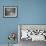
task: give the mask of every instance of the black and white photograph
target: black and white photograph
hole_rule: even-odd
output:
[[[31,46],[32,42],[34,45],[35,41],[36,43],[44,41],[42,42],[45,42],[46,40],[46,25],[37,25],[31,24],[33,25],[29,24],[21,24],[19,25],[18,26],[18,39],[19,37],[18,41],[20,42],[20,46]]]

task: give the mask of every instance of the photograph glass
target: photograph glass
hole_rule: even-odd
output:
[[[5,6],[4,9],[4,17],[16,17],[17,15],[17,7],[15,7]]]

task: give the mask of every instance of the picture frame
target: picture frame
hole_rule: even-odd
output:
[[[30,35],[28,34],[29,36],[31,36],[32,38],[29,37],[28,39],[25,40],[27,40],[30,39],[31,41],[46,41],[46,24],[18,24],[18,42],[21,42],[21,40],[24,40],[24,38],[23,39],[21,39],[21,37],[22,35],[21,35],[22,33],[21,32],[22,30],[27,31],[28,30],[28,33],[34,32],[33,34],[30,34]],[[34,31],[36,31],[35,33]],[[38,39],[37,37],[39,37]],[[36,37],[36,36],[38,36]],[[24,36],[25,36],[25,35]],[[39,36],[38,35],[39,35]],[[33,37],[32,37],[33,36]],[[34,38],[34,39],[33,38]],[[35,38],[36,38],[36,39]],[[42,38],[42,39],[41,38]],[[37,39],[37,40],[36,40]]]
[[[5,18],[9,17],[12,18],[13,17],[17,17],[17,7],[15,6],[3,6],[3,17],[7,17]]]

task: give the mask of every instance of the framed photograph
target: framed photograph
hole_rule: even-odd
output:
[[[18,42],[21,42],[22,44],[22,40],[24,44],[24,40],[28,41],[26,40],[35,41],[46,41],[46,24],[19,24],[18,27]]]
[[[17,7],[15,6],[5,6],[3,7],[4,11],[3,10],[4,17],[17,17]]]

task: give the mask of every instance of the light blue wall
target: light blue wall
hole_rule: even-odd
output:
[[[18,32],[17,27],[18,24],[46,24],[46,0],[0,0],[0,45],[2,43],[6,44],[4,43],[8,43],[8,41],[7,37],[10,31],[11,32],[16,32],[17,33]],[[18,6],[18,17],[16,18],[3,18],[3,6]],[[17,44],[17,39],[16,42]]]
[[[3,6],[17,6],[18,4],[17,5],[18,1],[19,0],[0,0],[0,44],[4,44],[10,42],[8,40],[8,36],[10,32],[16,32],[16,36],[18,31],[17,30],[18,17],[16,18],[3,18]],[[15,42],[17,43],[17,41],[18,43],[17,38]]]
[[[46,0],[20,0],[19,7],[19,12],[20,10],[19,14],[20,20],[19,18],[20,22],[18,23],[24,24],[22,23],[27,24],[46,24]]]

